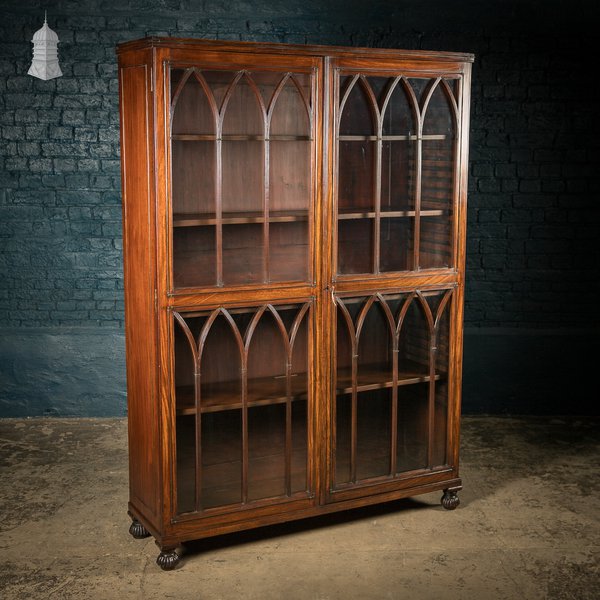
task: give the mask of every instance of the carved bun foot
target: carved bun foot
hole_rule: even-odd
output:
[[[150,536],[150,534],[140,522],[135,519],[134,518],[129,529],[129,533],[136,539],[142,539],[146,538]]]
[[[179,562],[180,558],[179,554],[174,550],[166,551],[162,550],[157,558],[156,562],[161,569],[166,570],[170,570],[174,569]]]
[[[457,490],[447,489],[443,491],[443,495],[441,499],[441,503],[444,508],[448,510],[453,510],[457,508],[460,504],[460,500],[457,494]]]

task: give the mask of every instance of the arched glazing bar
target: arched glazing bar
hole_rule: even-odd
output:
[[[305,490],[312,484],[307,480],[301,485],[293,481],[292,464],[294,424],[292,410],[292,403],[299,400],[308,402],[307,373],[294,373],[300,366],[294,363],[294,351],[301,331],[305,335],[305,323],[312,304],[308,302],[300,305],[278,307],[270,304],[246,309],[228,309],[221,307],[201,315],[201,325],[195,325],[197,333],[193,333],[188,321],[197,317],[196,313],[188,315],[173,311],[174,321],[182,332],[193,367],[193,405],[183,408],[183,414],[194,415],[194,438],[195,450],[193,508],[196,512],[217,507],[214,502],[207,507],[203,497],[203,460],[202,419],[205,414],[226,411],[240,411],[241,418],[240,462],[239,497],[241,504],[247,504],[256,498],[249,498],[249,486],[257,481],[251,480],[249,442],[249,409],[274,404],[285,404],[284,444],[282,449],[283,479],[282,486],[285,496],[290,497],[301,487]],[[227,323],[226,327],[239,354],[239,385],[228,381],[212,383],[203,380],[203,355],[217,351],[216,347],[207,348],[207,344],[215,325],[219,321]],[[279,378],[253,372],[248,366],[264,363],[264,359],[254,353],[263,351],[265,343],[276,349],[269,337],[262,340],[258,347],[253,344],[262,322],[269,336],[275,335],[281,349],[281,361],[284,366],[284,384],[282,389],[272,380]],[[308,454],[304,455],[304,472],[308,474]],[[282,310],[288,312],[284,322]],[[219,336],[223,336],[223,330],[219,329]]]
[[[415,80],[403,75],[388,76],[359,73],[348,75],[339,73],[337,133],[338,148],[337,223],[338,255],[337,272],[341,274],[386,272],[451,266],[453,257],[438,259],[435,252],[447,254],[444,227],[444,218],[452,208],[457,177],[458,111],[457,99],[447,80],[440,77],[432,79],[419,79],[421,86],[414,89]],[[439,143],[449,137],[445,130],[427,129],[427,124],[434,121],[430,114],[445,108],[436,102],[435,111],[431,109],[432,99],[441,94],[446,99],[446,110],[454,125],[450,136],[454,149],[451,156],[443,158],[452,172],[449,191],[436,192],[434,188],[442,183],[436,176],[429,156],[423,159],[423,144]],[[434,202],[423,202],[424,188],[432,198],[444,193],[450,197],[443,209]],[[404,132],[392,126],[394,116],[398,117],[402,109],[410,116]],[[360,253],[352,251],[351,238],[368,240]],[[427,224],[425,240],[421,235],[424,218]],[[354,198],[357,189],[365,199]],[[445,228],[453,228],[452,223]]]
[[[357,476],[357,465],[361,459],[358,453],[357,435],[360,430],[358,403],[360,393],[375,390],[389,390],[390,411],[389,442],[389,469],[388,476],[393,477],[403,470],[399,468],[398,447],[399,389],[418,384],[427,384],[426,404],[420,409],[427,412],[423,443],[425,453],[421,468],[433,468],[434,464],[434,450],[436,427],[446,428],[446,423],[435,423],[436,382],[441,378],[438,361],[437,336],[441,319],[446,314],[453,289],[433,292],[416,292],[391,295],[375,294],[365,297],[334,297],[339,316],[338,327],[344,327],[343,331],[338,332],[338,343],[343,343],[344,338],[349,339],[350,373],[346,376],[343,369],[337,368],[336,398],[350,394],[348,433],[337,432],[339,425],[336,415],[338,399],[334,406],[333,425],[333,487],[343,485],[344,481],[336,481],[336,461],[349,462],[347,483],[354,484],[361,478]],[[388,333],[392,364],[382,369],[376,364],[368,378],[361,379],[360,369],[370,369],[368,363],[362,366],[359,358],[361,339],[373,335],[374,330],[369,330],[373,321],[369,316],[372,310],[380,310]],[[411,337],[410,346],[417,344],[422,365],[413,364],[415,357],[400,356],[401,342]],[[422,316],[423,331],[415,331],[414,314],[409,324],[407,317],[410,308]],[[349,440],[346,448],[347,456],[341,456],[342,448],[337,446],[338,434]],[[438,300],[433,309],[427,299],[433,293]],[[338,361],[346,350],[338,346]],[[440,372],[446,372],[448,367],[446,363]],[[447,363],[448,355],[440,358]],[[358,302],[360,308],[350,308]],[[379,334],[378,343],[383,343]]]
[[[174,287],[218,286],[276,281],[306,281],[310,273],[308,250],[312,229],[312,189],[310,185],[314,120],[312,104],[313,73],[201,70],[193,68],[172,69],[170,117],[171,128],[172,212],[173,227],[181,228],[173,234]],[[237,247],[244,248],[242,263],[233,258]],[[293,259],[285,264],[290,251]],[[195,103],[188,99],[193,94]]]

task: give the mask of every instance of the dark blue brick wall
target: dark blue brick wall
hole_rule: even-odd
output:
[[[566,13],[564,2],[527,0],[456,1],[427,0],[254,0],[119,0],[4,0],[0,31],[0,323],[0,353],[6,357],[15,344],[24,349],[54,329],[72,337],[80,335],[80,344],[65,344],[71,348],[98,348],[98,331],[122,344],[123,310],[117,80],[115,46],[118,42],[150,35],[451,50],[474,52],[469,209],[466,326],[491,332],[503,330],[566,330],[591,335],[598,332],[600,197],[598,92],[593,84],[596,30],[600,22],[598,9],[593,1],[572,0]],[[74,363],[73,352],[64,356],[64,388],[56,389],[53,404],[29,381],[31,401],[15,405],[14,394],[2,391],[0,414],[102,414],[115,414],[114,392],[91,389],[85,398],[95,397],[95,412],[70,396],[84,393],[68,385],[68,370]],[[25,75],[31,59],[31,36],[42,25],[44,9],[60,40],[61,78],[44,82]],[[14,390],[19,364],[0,368],[1,387]],[[104,365],[106,377],[122,380],[123,352]],[[61,345],[54,343],[52,365],[44,364],[43,353],[33,353],[41,371],[55,369]],[[478,374],[466,354],[466,371],[476,385]],[[490,403],[473,401],[468,404],[473,411]],[[487,343],[490,364],[494,364],[493,344]],[[13,336],[23,330],[29,341]]]

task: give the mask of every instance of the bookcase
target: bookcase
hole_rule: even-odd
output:
[[[442,506],[455,509],[461,484],[458,471],[470,72],[472,54],[155,38],[146,38],[118,46],[121,130],[131,532],[134,537],[153,535],[160,549],[157,564],[168,570],[180,563],[179,545],[187,541],[442,490]]]

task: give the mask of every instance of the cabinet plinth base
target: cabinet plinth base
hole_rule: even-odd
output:
[[[141,523],[134,518],[129,529],[129,533],[136,539],[143,539],[148,537],[151,535]]]
[[[449,510],[453,510],[457,508],[460,504],[460,500],[458,496],[459,489],[448,488],[444,490],[441,500],[441,504],[445,509]]]

